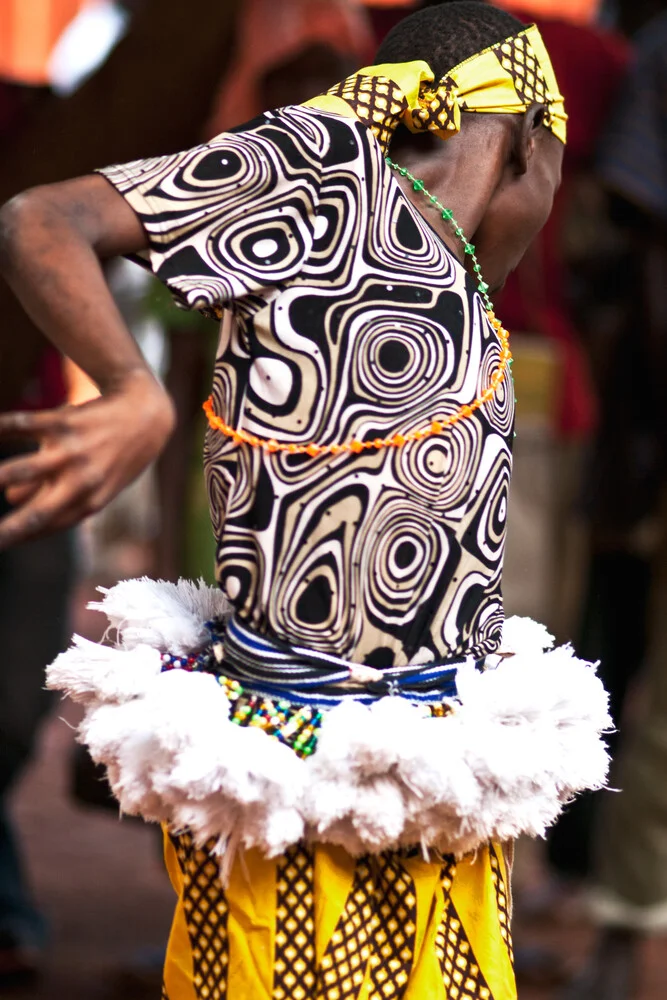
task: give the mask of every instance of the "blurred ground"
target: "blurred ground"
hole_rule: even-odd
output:
[[[536,944],[559,950],[570,968],[575,971],[580,968],[593,939],[591,928],[582,920],[567,926],[551,924],[540,927],[534,924],[515,927],[515,944]],[[641,973],[635,1000],[664,1000],[667,995],[667,950],[664,937],[648,940],[643,947],[641,958]],[[558,1000],[558,990],[539,989],[522,986],[519,989],[519,1000]]]
[[[45,974],[39,987],[22,993],[37,1000],[108,1000],[128,996],[127,984],[118,980],[119,973],[141,947],[164,944],[168,931],[173,894],[161,865],[158,831],[131,820],[118,821],[111,812],[74,806],[67,795],[68,763],[73,744],[73,733],[58,717],[45,729],[40,756],[19,790],[15,803],[35,891],[51,923],[52,941],[47,957]]]
[[[52,938],[41,983],[19,995],[30,1000],[104,1000],[134,996],[121,972],[145,949],[166,943],[174,897],[162,865],[160,830],[131,819],[119,820],[112,810],[82,808],[73,803],[68,791],[71,755],[75,745],[72,727],[78,719],[78,709],[70,704],[63,704],[43,731],[39,753],[14,797],[14,812],[20,828],[34,891],[49,921]],[[98,639],[103,627],[101,614],[83,611],[86,602],[95,596],[92,585],[82,588],[75,605],[74,630]],[[159,997],[159,989],[154,993],[139,994]]]

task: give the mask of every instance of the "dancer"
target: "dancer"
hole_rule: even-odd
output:
[[[102,504],[159,451],[173,424],[169,403],[146,371],[107,294],[96,257],[117,253],[142,255],[180,303],[222,320],[205,453],[220,588],[131,580],[108,591],[99,605],[116,631],[116,647],[77,642],[50,667],[49,682],[87,705],[81,736],[107,768],[122,809],[164,823],[167,863],[178,898],[165,969],[164,994],[172,1000],[196,998],[515,998],[509,920],[509,875],[502,844],[525,832],[539,835],[574,791],[604,782],[606,697],[593,671],[531,621],[503,621],[500,585],[513,425],[509,340],[489,300],[546,219],[560,176],[566,113],[538,31],[485,4],[461,2],[430,8],[405,19],[385,39],[375,62],[316,99],[264,115],[188,152],[106,169],[98,175],[27,194],[3,210],[3,269],[32,316],[101,386],[102,398],[89,406],[0,425],[44,442],[36,456],[0,467],[0,477],[20,506],[0,527],[0,542],[74,518]]]

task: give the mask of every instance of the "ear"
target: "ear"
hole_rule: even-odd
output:
[[[512,155],[515,168],[519,174],[525,174],[527,170],[529,161],[534,151],[535,141],[538,130],[543,123],[546,112],[546,105],[534,101],[520,118],[515,134],[515,140]]]

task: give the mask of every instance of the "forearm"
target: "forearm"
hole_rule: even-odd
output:
[[[8,203],[0,212],[0,269],[27,312],[48,338],[89,375],[104,393],[110,391],[122,381],[138,373],[148,374],[147,366],[112,297],[105,280],[100,258],[111,254],[115,248],[90,202],[80,203],[74,198],[61,198],[59,188],[44,188],[29,192]],[[127,242],[137,244],[141,238],[139,230],[128,235]],[[136,249],[132,245],[117,250]],[[11,329],[4,334],[11,337]]]
[[[63,407],[38,413],[0,413],[0,440],[22,438],[40,444],[36,452],[0,464],[0,486],[16,509],[0,520],[0,550],[44,531],[65,527],[101,509],[159,455],[174,425],[174,411],[168,396],[147,367],[108,290],[100,262],[106,257],[143,250],[147,239],[139,220],[119,194],[103,178],[94,176],[28,192],[0,210],[0,269],[34,321],[57,347],[79,365],[100,386],[102,397],[79,406]]]

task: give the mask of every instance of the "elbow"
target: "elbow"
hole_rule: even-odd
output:
[[[17,232],[20,227],[20,217],[23,211],[23,196],[19,195],[13,198],[0,207],[0,270],[4,273],[9,267],[13,254],[13,246]]]
[[[23,263],[30,260],[37,250],[52,249],[58,246],[63,237],[63,219],[60,207],[52,195],[52,186],[44,186],[30,189],[10,199],[0,209],[0,273],[7,277]]]
[[[0,207],[0,272],[6,274],[11,270],[16,258],[25,233],[36,213],[37,204],[40,200],[39,189],[31,189],[12,198]]]

